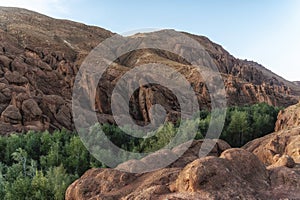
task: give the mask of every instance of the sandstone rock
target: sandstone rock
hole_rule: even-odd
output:
[[[135,172],[142,171],[148,167],[145,163],[139,160],[130,160],[128,161],[118,165],[116,168],[117,170],[129,172]]]
[[[72,200],[93,198],[100,199],[158,199],[160,195],[169,193],[170,191],[168,188],[168,183],[174,181],[178,175],[179,169],[162,169],[157,171],[144,174],[132,174],[109,169],[91,169],[84,174],[81,179],[74,182],[68,189],[66,193],[66,199],[72,199]]]
[[[12,84],[16,84],[21,85],[27,83],[28,81],[25,77],[20,75],[19,72],[15,71],[13,72],[7,71],[9,72],[6,72],[4,76],[8,82]]]
[[[21,122],[22,118],[22,114],[21,116],[20,112],[18,108],[12,105],[9,105],[2,113],[1,118],[2,118],[4,122],[13,124],[17,124]]]
[[[117,166],[116,169],[123,171],[127,171],[131,172],[138,173],[149,171],[152,171],[159,168],[168,166],[170,168],[175,168],[179,167],[181,168],[185,166],[189,163],[199,158],[199,152],[202,147],[203,141],[209,142],[212,148],[212,149],[207,150],[207,155],[220,156],[223,151],[230,148],[230,145],[224,141],[219,139],[215,140],[206,139],[204,140],[199,140],[187,142],[176,147],[170,150],[164,149],[154,152],[146,156],[140,160],[130,160],[123,163]]]
[[[285,149],[285,153],[288,155],[292,157],[295,162],[300,163],[300,135],[295,135],[297,136],[292,136],[290,137],[290,141],[287,145]]]
[[[0,83],[0,90],[2,90],[6,88],[7,88],[7,84],[3,83]]]
[[[300,127],[293,127],[295,128],[291,128],[288,130],[282,130],[265,136],[261,138],[256,139],[246,144],[243,148],[249,151],[254,153],[261,161],[267,165],[271,165],[275,163],[276,162],[273,158],[276,154],[283,155],[287,155],[294,159],[293,160],[298,162],[300,157],[299,150],[299,146],[297,145],[299,142]]]
[[[292,128],[300,125],[300,103],[297,104],[289,107],[284,110],[281,110],[278,115],[278,119],[276,123],[275,131],[278,131],[289,128]]]
[[[0,66],[5,67],[9,67],[10,63],[11,63],[11,59],[10,59],[7,57],[3,55],[0,55]]]
[[[273,159],[275,163],[267,167],[271,169],[272,168],[284,166],[289,168],[293,168],[295,165],[295,161],[291,157],[287,155],[283,155],[281,156],[278,154],[276,154],[273,158]]]
[[[166,166],[170,164],[175,160],[178,158],[171,150],[164,149],[155,152],[141,159],[142,162],[147,166],[146,170],[148,171],[148,170],[152,171],[154,169],[158,169]]]
[[[269,198],[269,200],[272,196],[277,199],[298,199],[300,195],[300,181],[299,183],[300,177],[300,166],[296,166],[298,167],[292,169],[283,166],[281,167],[277,167],[270,169],[270,177],[271,187],[269,191],[266,191],[266,199]]]
[[[150,188],[145,188],[145,189],[141,191],[137,191],[130,194],[123,198],[121,199],[124,200],[129,200],[133,199],[138,200],[146,200],[144,199],[151,200],[155,200],[160,199],[161,194],[166,194],[170,192],[169,188],[165,185],[156,185],[152,186],[148,187]]]
[[[263,165],[253,154],[241,149],[229,149],[222,153],[220,158],[208,156],[208,157],[201,158],[189,164],[182,170],[173,186],[173,190],[179,192],[197,192],[202,193],[202,191],[208,193],[212,196],[219,197],[226,199],[233,198],[235,194],[244,195],[239,197],[244,198],[255,198],[255,191],[263,190],[268,188],[268,174],[266,169]],[[219,193],[220,189],[223,193]]]
[[[0,121],[0,135],[3,135],[8,132],[12,133],[16,131],[17,131],[17,127],[16,129],[11,123],[7,123],[3,122]]]
[[[215,157],[205,157],[200,159],[196,160],[185,167],[180,173],[172,191],[183,193],[198,193],[200,194],[205,193],[209,198],[216,199],[220,198],[224,199],[241,198],[247,199],[251,198],[255,198],[256,195],[253,188],[251,188],[251,185],[242,179],[241,178],[235,168],[231,166],[227,160]]]
[[[26,131],[30,131],[30,130],[38,132],[39,131],[50,130],[49,127],[49,123],[46,122],[46,123],[39,121],[31,121],[29,122],[24,122],[24,127],[22,128]]]
[[[44,62],[40,61],[37,63],[37,65],[40,69],[48,71],[52,71],[52,69],[50,65]]]
[[[179,159],[175,161],[175,162],[170,165],[173,167],[184,167],[184,166],[198,158],[199,158],[200,149],[203,148],[203,150],[208,154],[206,155],[215,156],[220,156],[222,152],[226,150],[227,149],[231,148],[229,144],[224,141],[219,139],[215,140],[205,139],[206,142],[208,142],[210,147],[214,147],[211,149],[204,150],[204,148],[202,145],[204,141],[204,140],[198,140],[194,141],[190,144],[189,142],[185,143],[174,148],[172,150],[175,154],[179,156]],[[183,152],[185,149],[186,150],[188,151]],[[183,155],[180,156],[180,154],[181,152],[181,155],[183,153]]]
[[[12,71],[16,71],[20,73],[20,75],[24,76],[26,72],[27,74],[28,70],[29,68],[30,70],[30,66],[23,61],[25,60],[21,57],[17,57],[12,61],[11,65]]]
[[[230,161],[231,162],[231,166],[236,169],[242,179],[252,184],[252,187],[256,189],[266,189],[268,185],[267,181],[268,177],[268,173],[265,166],[264,165],[255,155],[245,150],[241,149],[228,149],[221,154],[220,158],[223,158]]]
[[[64,105],[62,106],[61,106],[59,110],[55,115],[57,121],[60,122],[61,126],[66,128],[70,130],[73,129],[72,125],[72,121],[71,110],[69,106],[65,105]]]
[[[297,168],[293,170],[284,166],[279,166],[281,167],[275,167],[271,169],[270,170],[270,175],[271,185],[274,187],[281,187],[285,185],[290,186],[300,187],[299,179],[300,177],[300,169],[298,165]],[[298,194],[300,193],[298,190]]]
[[[188,200],[197,199],[258,199],[297,198],[299,194],[300,183],[299,182],[300,168],[275,167],[268,170],[265,167],[254,154],[242,149],[228,149],[222,153],[220,157],[211,156],[199,158],[190,163],[183,168],[167,168],[141,174],[134,174],[118,171],[114,169],[93,169],[88,171],[79,179],[72,184],[68,189],[66,193],[66,200],[89,199],[144,199],[175,199],[173,200],[184,199]],[[137,166],[137,161],[126,162]]]
[[[33,99],[29,99],[24,101],[23,100],[22,106],[22,110],[24,114],[24,117],[26,121],[31,121],[42,115],[42,111],[39,107],[37,103]]]
[[[218,155],[224,151],[231,148],[231,147],[226,141],[219,139],[213,139],[213,141],[215,141],[217,145],[218,151]]]
[[[299,123],[297,106],[280,113],[276,128],[277,132],[248,143],[244,148],[256,155],[261,161],[257,160],[255,156],[240,149],[230,149],[226,143],[218,141],[209,152],[210,157],[199,158],[199,151],[204,141],[195,141],[184,155],[167,168],[141,174],[133,174],[111,169],[91,169],[69,187],[66,194],[66,199],[208,199],[299,199]],[[57,129],[65,127],[72,130],[71,101],[74,78],[81,64],[90,51],[102,41],[115,34],[103,29],[69,21],[57,20],[25,10],[10,8],[0,8],[0,22],[6,26],[0,26],[0,135],[30,130]],[[211,57],[213,62],[222,74],[227,95],[228,105],[242,105],[263,102],[278,106],[287,106],[296,103],[300,95],[299,86],[280,77],[256,63],[235,58],[219,45],[212,42],[207,38],[184,33],[199,42]],[[182,73],[192,85],[201,108],[210,108],[211,102],[208,89],[202,77],[181,57],[164,51],[151,49],[131,52],[119,58],[113,66],[106,71],[100,83],[96,98],[86,89],[91,80],[86,76],[86,83],[80,88],[85,97],[95,98],[96,104],[84,109],[95,108],[101,122],[114,123],[110,107],[111,93],[121,76],[135,66],[155,62],[161,62]],[[175,122],[180,116],[180,107],[174,95],[166,88],[155,85],[142,85],[131,97],[131,115],[138,124],[147,124],[151,118],[150,108],[154,104],[162,104],[167,112],[167,120]],[[155,157],[149,156],[140,161],[130,161],[119,166],[123,170],[143,168],[155,161]],[[169,151],[157,153],[160,160],[167,156],[178,156],[184,146],[180,146]],[[208,66],[212,64],[203,58],[202,64]],[[267,171],[261,163],[269,166]],[[281,157],[286,154],[291,157]],[[223,150],[227,150],[219,157]],[[294,165],[290,158],[294,160]]]

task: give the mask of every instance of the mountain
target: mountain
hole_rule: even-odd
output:
[[[130,160],[118,166],[117,169],[90,169],[81,177],[68,187],[66,194],[66,200],[92,199],[167,199],[174,200],[179,199],[184,200],[203,199],[298,199],[300,195],[300,128],[298,123],[294,123],[278,129],[278,131],[252,141],[241,148],[231,148],[226,142],[219,140],[211,151],[208,156],[199,158],[199,150],[204,140],[194,141],[187,152],[170,166],[155,171],[140,174],[128,173],[128,171],[134,171],[140,167],[144,168],[153,164],[154,159],[151,155],[140,160]],[[295,106],[289,107],[278,116],[277,125],[281,124],[283,119],[297,117],[300,110],[300,103]],[[167,153],[170,157],[178,151],[179,146],[169,151],[158,151],[155,156],[160,156],[164,157]]]
[[[8,134],[12,132],[20,132],[30,130],[52,130],[64,128],[74,130],[73,120],[71,112],[71,99],[74,80],[81,64],[91,50],[101,42],[115,34],[105,29],[65,20],[54,19],[25,9],[0,7],[0,134]],[[273,73],[257,63],[235,58],[219,45],[212,42],[206,37],[183,33],[197,41],[204,47],[221,73],[227,94],[228,105],[238,105],[253,104],[259,102],[266,102],[272,105],[285,107],[297,103],[300,95],[299,85],[288,81]],[[189,64],[177,56],[160,50],[144,49],[142,50],[134,51],[120,57],[115,63],[115,68],[108,71],[98,87],[98,92],[95,99],[96,109],[101,114],[100,122],[114,123],[109,99],[116,82],[128,71],[135,66],[151,62],[162,62],[181,72],[193,86],[201,108],[211,108],[209,92],[203,80],[199,75],[192,72]],[[176,121],[180,115],[180,107],[176,98],[168,89],[155,85],[142,86],[133,95],[130,106],[131,117],[141,124],[149,123],[150,119],[149,110],[153,104],[161,104],[166,109],[169,121]],[[83,92],[90,95],[83,87]]]

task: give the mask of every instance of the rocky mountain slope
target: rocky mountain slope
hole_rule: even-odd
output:
[[[22,9],[0,7],[0,134],[7,134],[15,131],[19,132],[29,130],[47,130],[59,129],[63,127],[70,130],[74,129],[71,111],[71,94],[75,76],[81,64],[88,53],[102,41],[115,34],[103,29],[65,20],[54,19],[37,13]],[[227,99],[228,105],[240,105],[264,102],[278,106],[287,106],[297,103],[300,92],[297,85],[284,79],[261,66],[257,63],[236,59],[220,46],[212,42],[208,38],[184,33],[198,41],[205,49],[209,53],[222,75],[227,93]],[[155,61],[167,63],[187,77],[190,73],[189,65],[175,56],[159,50],[148,49],[129,53],[121,57],[117,61],[116,67],[108,73],[99,86],[96,98],[96,110],[103,114],[100,121],[114,123],[109,100],[115,84],[120,77],[134,66]],[[171,120],[176,121],[180,111],[179,104],[169,90],[156,86],[141,86],[133,96],[131,104],[131,115],[137,122],[148,123],[150,119],[149,111],[153,103],[164,105]],[[209,91],[199,75],[193,74],[188,79],[192,84],[196,92],[199,104],[203,108],[210,108]]]
[[[232,148],[223,141],[219,140],[208,156],[199,158],[198,153],[203,141],[194,141],[191,147],[182,157],[166,168],[151,172],[140,174],[127,173],[131,168],[134,172],[138,167],[145,167],[152,164],[146,162],[153,159],[144,158],[140,161],[134,160],[125,162],[115,169],[92,169],[88,171],[68,188],[66,195],[66,200],[109,199],[135,200],[154,199],[184,200],[215,199],[300,199],[300,128],[298,123],[294,125],[290,125],[278,131],[252,141],[241,148]],[[300,103],[287,109],[279,115],[277,123],[288,116],[290,117],[297,116],[300,110]],[[176,149],[181,147],[177,147],[168,152],[169,155],[176,153]],[[164,156],[166,152],[161,151]]]
[[[56,20],[40,14],[23,9],[13,8],[0,8],[0,111],[1,115],[0,126],[0,134],[5,134],[15,131],[32,130],[59,129],[64,127],[70,130],[73,129],[71,111],[71,91],[73,80],[84,57],[100,42],[114,34],[103,29],[65,20]]]

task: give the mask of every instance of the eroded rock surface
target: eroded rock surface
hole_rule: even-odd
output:
[[[281,110],[278,116],[278,119],[276,123],[275,131],[279,131],[285,129],[296,127],[300,125],[300,103],[297,104],[292,106],[291,106],[284,110]]]
[[[49,130],[65,128],[70,130],[74,129],[71,111],[71,98],[74,79],[82,62],[91,50],[104,40],[115,34],[103,29],[65,20],[58,20],[37,13],[22,9],[0,7],[0,105],[1,123],[0,134],[8,134],[13,131],[42,130],[49,129]],[[278,106],[287,106],[296,103],[300,93],[297,84],[285,80],[255,62],[236,59],[220,46],[212,42],[208,38],[184,33],[196,40],[204,47],[221,73],[227,94],[228,105],[241,105],[262,102]],[[187,62],[178,56],[161,50],[145,49],[144,50],[134,51],[120,57],[107,71],[101,80],[95,100],[95,105],[90,105],[91,108],[95,107],[99,114],[99,121],[113,123],[111,108],[111,94],[120,77],[135,66],[155,62],[167,65],[183,74],[191,84],[195,91],[201,108],[210,108],[210,98],[208,89],[200,74],[195,72]],[[156,85],[141,85],[131,98],[130,111],[132,118],[140,124],[148,124],[151,118],[150,112],[152,104],[161,104],[167,111],[167,120],[176,122],[180,116],[180,106],[175,96],[166,88]],[[90,92],[86,90],[86,85],[81,88],[84,95],[91,97]],[[133,37],[142,38],[146,35],[138,34]],[[83,123],[89,120],[82,118]],[[203,60],[204,65],[210,64]],[[169,42],[173,42],[171,37]]]
[[[289,168],[282,166],[268,169],[255,155],[248,151],[241,149],[228,149],[223,152],[220,157],[210,156],[199,158],[188,164],[184,167],[172,167],[141,174],[135,174],[119,171],[115,169],[92,169],[88,171],[79,179],[74,182],[68,189],[66,193],[66,200],[97,199],[166,199],[184,199],[188,200],[197,199],[270,199],[285,198],[289,199],[298,198],[300,194],[299,186],[300,170],[299,164],[293,168]]]
[[[93,169],[88,171],[68,188],[66,195],[66,200],[89,199],[169,199],[173,200],[228,199],[300,199],[300,148],[299,141],[300,127],[294,124],[281,130],[252,141],[247,144],[242,148],[231,148],[226,142],[215,139],[216,143],[208,156],[199,158],[199,150],[203,144],[203,140],[194,141],[189,149],[177,160],[166,168],[141,174],[135,174],[124,172],[133,169],[134,172],[137,167],[146,169],[149,163],[143,162],[149,159],[128,161],[118,166],[119,170],[124,170],[122,172],[115,169]],[[178,153],[187,143],[174,148],[170,150],[168,155]],[[297,114],[299,106],[293,106],[286,109],[291,117],[293,112]],[[121,177],[129,177],[127,182],[120,181]],[[279,114],[278,120],[285,116]]]

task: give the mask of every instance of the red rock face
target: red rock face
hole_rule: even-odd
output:
[[[297,104],[293,106],[291,106],[284,110],[280,111],[279,116],[278,114],[278,119],[276,123],[275,131],[279,131],[284,129],[296,127],[300,125],[300,103]]]
[[[32,12],[20,9],[0,8],[0,106],[0,111],[1,115],[0,124],[0,134],[7,134],[15,131],[19,132],[29,130],[49,130],[65,128],[73,130],[71,111],[71,92],[73,81],[80,64],[87,53],[92,49],[100,42],[114,34],[101,28],[89,27],[85,25],[73,22],[57,20]]]
[[[89,52],[101,42],[115,34],[103,29],[65,20],[56,20],[40,14],[20,9],[0,8],[0,134],[8,134],[15,131],[40,130],[66,128],[70,130],[74,129],[71,111],[71,98],[74,79],[82,62]],[[221,47],[204,37],[192,35],[185,33],[199,42],[211,56],[222,75],[227,93],[228,105],[240,105],[264,102],[278,106],[287,106],[296,103],[299,93],[298,86],[279,77],[256,63],[237,59],[232,56]],[[110,67],[107,72],[102,78],[98,88],[98,92],[95,98],[96,110],[103,115],[99,118],[100,122],[114,123],[111,113],[110,102],[111,93],[120,77],[133,67],[143,64],[154,62],[161,62],[177,70],[185,76],[194,88],[201,108],[210,108],[210,101],[209,92],[200,74],[196,73],[188,63],[178,56],[158,50],[151,49],[132,52],[119,58],[114,66]],[[146,86],[142,85],[131,98],[130,111],[133,118],[140,124],[149,123],[150,117],[149,110],[154,103],[163,105],[168,113],[167,120],[176,122],[180,114],[180,107],[174,95],[166,88],[156,85]],[[82,90],[85,95],[91,96],[83,86]]]

